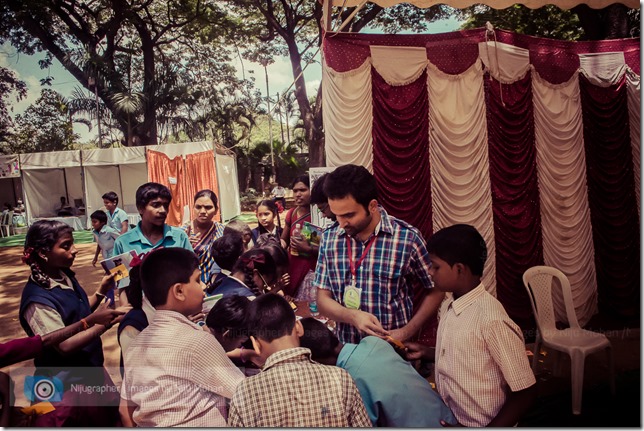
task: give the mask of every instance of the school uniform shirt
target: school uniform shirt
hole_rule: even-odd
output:
[[[169,310],[157,310],[153,321],[135,339],[124,354],[124,375],[120,397],[136,405],[133,415],[134,422],[140,427],[226,427],[227,409],[227,399],[232,398],[236,388],[244,380],[244,375],[228,358],[223,348],[212,335],[177,312]]]
[[[113,253],[114,244],[115,240],[120,236],[120,231],[113,228],[107,224],[104,224],[100,231],[93,230],[93,233],[95,241],[101,249],[102,253],[103,259],[107,259],[113,256],[112,251]]]
[[[323,365],[311,360],[309,349],[299,347],[279,351],[269,356],[261,372],[254,376],[248,378],[240,384],[231,402],[227,426],[238,427],[371,427],[371,422],[367,414],[361,397],[350,375],[344,370],[338,367]]]
[[[450,423],[455,423],[453,414],[430,385],[413,367],[410,363],[402,358],[386,340],[372,336],[367,336],[361,340],[359,344],[345,344],[338,356],[337,366],[346,370],[352,377],[363,399],[367,412],[374,427],[386,427],[407,428],[411,427],[432,428],[441,428],[440,419]]]
[[[118,232],[120,233],[122,229],[122,223],[125,221],[129,223],[128,215],[122,208],[116,207],[113,214],[110,214],[109,210],[105,210],[108,219],[107,224]]]
[[[482,284],[455,300],[450,296],[442,304],[437,336],[435,376],[438,392],[461,424],[470,427],[485,427],[496,416],[507,399],[508,391],[516,392],[528,388],[536,383],[535,378],[526,355],[526,348],[521,330],[510,318],[500,302],[485,290]]]
[[[137,226],[117,238],[114,245],[113,255],[115,256],[133,250],[138,254],[147,252],[158,247],[180,247],[194,252],[187,235],[182,229],[164,224],[163,232],[163,236],[161,240],[155,244],[151,244],[149,240],[144,236],[140,228],[141,221]]]
[[[381,221],[376,228],[374,233],[365,243],[349,236],[350,250],[347,245],[347,235],[337,222],[322,233],[313,287],[331,291],[333,299],[344,306],[345,289],[351,284],[350,251],[355,265],[370,241],[375,237],[369,251],[360,265],[356,268],[356,286],[362,290],[360,298],[360,310],[373,314],[387,331],[405,326],[412,317],[414,290],[411,279],[416,279],[424,288],[432,288],[432,282],[428,271],[431,265],[425,242],[418,230],[404,221],[388,215],[383,208],[379,206]],[[347,323],[337,322],[336,333],[341,343],[358,343],[362,337],[358,329]]]

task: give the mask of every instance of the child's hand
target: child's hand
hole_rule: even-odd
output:
[[[97,257],[94,257],[93,261],[92,259],[92,264],[95,268],[97,261]]]
[[[414,342],[405,342],[405,358],[409,361],[420,359],[434,360],[433,350],[435,350],[431,347],[420,343]]]
[[[114,278],[116,274],[117,273],[111,273],[113,274],[109,274],[102,277],[100,286],[97,292],[103,295],[104,295],[108,292],[113,288],[115,287],[115,283]]]
[[[188,319],[194,323],[197,323],[205,319],[205,313],[204,313],[201,311],[192,315],[187,316]]]
[[[109,327],[114,323],[116,319],[120,320],[125,313],[125,311],[121,309],[113,309],[109,308],[109,302],[106,297],[99,305],[95,311],[89,315],[86,319],[87,323],[91,326],[97,324],[104,325]]]

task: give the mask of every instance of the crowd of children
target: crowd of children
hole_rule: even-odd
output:
[[[95,211],[91,216],[97,246],[93,262],[133,251],[127,283],[114,281],[114,275],[105,276],[89,298],[70,270],[77,252],[69,226],[56,221],[38,221],[31,226],[26,237],[23,260],[32,270],[21,299],[19,318],[28,338],[0,345],[0,365],[35,357],[36,374],[61,383],[59,399],[51,400],[55,410],[38,416],[35,426],[120,426],[349,427],[511,426],[516,424],[535,398],[535,380],[527,360],[521,331],[480,282],[487,252],[484,240],[472,226],[456,225],[439,230],[425,244],[433,288],[448,294],[442,303],[436,349],[412,341],[396,342],[386,329],[354,342],[342,342],[320,319],[296,317],[293,300],[302,278],[316,267],[318,248],[297,237],[296,226],[310,220],[308,176],[294,180],[295,206],[287,214],[284,230],[279,221],[279,208],[273,200],[261,200],[257,206],[258,227],[251,231],[246,223],[236,222],[224,226],[216,220],[219,200],[213,191],[201,190],[194,198],[194,218],[180,229],[164,223],[172,197],[165,185],[146,182],[135,192],[141,223],[130,227],[117,206],[119,198],[112,192],[103,195],[106,211]],[[101,335],[117,322],[123,383],[116,389],[103,366]],[[409,362],[423,358],[435,362],[436,392]],[[314,184],[316,205],[332,218],[323,186]],[[106,396],[79,396],[78,386],[112,388]],[[346,214],[340,213],[333,226],[350,229]],[[115,288],[120,294],[106,299]],[[369,201],[372,212],[379,208]],[[215,306],[204,307],[212,299]]]

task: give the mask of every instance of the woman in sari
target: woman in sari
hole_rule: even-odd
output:
[[[301,284],[309,270],[314,272],[318,254],[318,246],[310,244],[298,231],[304,228],[304,222],[311,222],[309,177],[306,175],[302,175],[295,178],[292,188],[293,192],[295,207],[288,211],[285,218],[285,224],[281,238],[283,247],[289,251],[289,265],[290,285],[284,287],[284,293],[289,296],[296,297]]]
[[[194,208],[195,218],[182,227],[188,236],[191,244],[195,252],[199,259],[199,267],[201,275],[201,281],[206,284],[211,279],[211,275],[215,274],[219,272],[219,268],[215,262],[210,251],[212,243],[218,238],[223,235],[224,225],[214,220],[218,210],[218,200],[216,194],[211,190],[206,189],[197,192],[194,198]]]

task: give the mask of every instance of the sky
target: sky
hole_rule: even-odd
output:
[[[32,56],[19,53],[8,42],[0,46],[0,66],[13,70],[19,78],[27,84],[27,97],[17,102],[14,96],[9,98],[8,103],[12,108],[12,115],[20,114],[38,99],[41,89],[40,80],[50,75],[54,78],[50,88],[66,96],[70,96],[75,87],[82,87],[77,81],[55,58],[50,68],[44,70],[39,68],[38,61],[44,58],[43,52]],[[267,66],[267,70],[269,77],[269,89],[273,99],[277,92],[283,93],[291,84],[294,79],[288,57],[275,58],[275,63]],[[316,58],[317,62],[310,64],[304,73],[309,96],[314,95],[321,81],[321,70],[319,52]],[[264,69],[260,64],[244,61],[243,67],[247,77],[255,75],[255,84],[261,92],[262,96],[266,97],[266,83]],[[454,18],[433,23],[429,25],[429,33],[438,33],[454,31],[458,29],[460,23]],[[95,138],[97,130],[95,125],[90,132],[84,124],[74,124],[74,131],[80,135],[81,143]],[[241,60],[237,58],[232,63],[237,70],[237,74],[241,79],[242,75]],[[254,70],[254,75],[249,74],[250,70]]]

